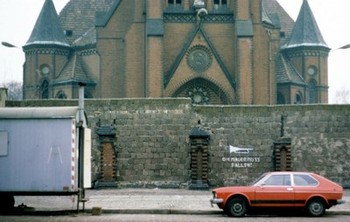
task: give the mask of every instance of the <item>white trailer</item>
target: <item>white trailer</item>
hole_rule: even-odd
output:
[[[39,107],[34,108],[0,108],[0,207],[5,209],[14,207],[14,196],[33,195],[79,195],[84,188],[90,188],[91,182],[91,132],[87,127],[85,115],[80,117],[81,113],[78,107]],[[79,155],[83,157],[79,159]]]

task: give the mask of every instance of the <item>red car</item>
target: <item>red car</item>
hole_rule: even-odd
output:
[[[229,216],[238,217],[244,216],[247,212],[249,210],[261,208],[304,208],[312,216],[322,216],[325,212],[325,210],[335,205],[343,203],[342,199],[343,195],[343,188],[339,185],[317,174],[305,172],[270,172],[262,175],[252,186],[221,187],[213,190],[213,199],[210,200],[212,204],[217,204],[219,208],[224,210]]]

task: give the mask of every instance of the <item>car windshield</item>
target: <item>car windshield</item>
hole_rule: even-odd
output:
[[[263,174],[255,180],[249,185],[253,186],[256,185],[258,182],[266,176],[266,173]]]

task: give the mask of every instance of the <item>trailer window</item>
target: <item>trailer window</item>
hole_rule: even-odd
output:
[[[8,154],[8,132],[6,131],[0,131],[0,156],[7,156]]]

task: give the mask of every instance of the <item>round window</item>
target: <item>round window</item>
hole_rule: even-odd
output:
[[[50,72],[50,67],[47,65],[42,65],[40,70],[42,75],[48,75]]]
[[[317,71],[315,67],[314,66],[310,66],[312,67],[309,67],[307,71],[309,75],[313,76],[314,75],[315,75]]]

